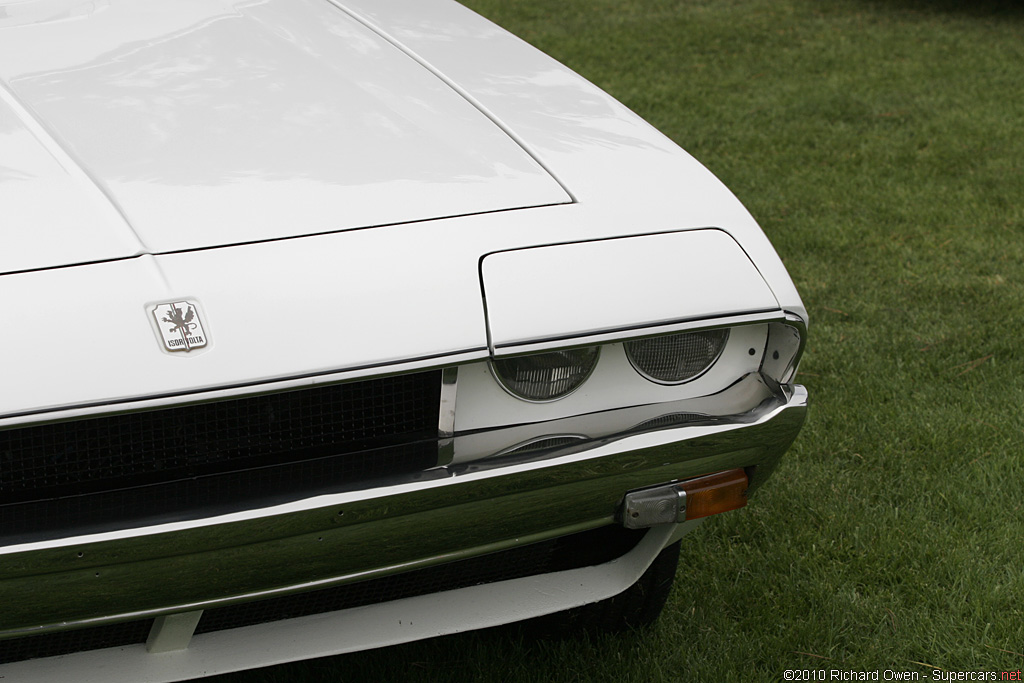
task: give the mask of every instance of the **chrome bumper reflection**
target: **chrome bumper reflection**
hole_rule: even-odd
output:
[[[752,489],[763,483],[799,430],[806,411],[806,392],[798,386],[774,390],[752,375],[720,395],[700,400],[701,413],[694,412],[696,402],[652,405],[455,437],[445,442],[441,463],[414,476],[259,509],[194,520],[0,547],[0,637],[185,611],[328,586],[447,562],[612,523],[625,491],[736,467],[749,469]]]

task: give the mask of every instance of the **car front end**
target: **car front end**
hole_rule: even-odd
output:
[[[652,563],[708,515],[738,508],[767,479],[803,424],[808,396],[794,378],[806,340],[806,312],[778,256],[752,218],[721,183],[673,143],[581,77],[462,7],[449,2],[307,2],[296,3],[113,3],[103,11],[84,6],[76,23],[28,4],[0,21],[12,39],[0,48],[0,141],[14,170],[0,179],[11,220],[31,227],[0,235],[0,300],[6,325],[0,416],[0,676],[19,681],[171,681],[387,645],[542,616],[612,599],[642,580]],[[34,44],[67,45],[65,50],[31,52]]]

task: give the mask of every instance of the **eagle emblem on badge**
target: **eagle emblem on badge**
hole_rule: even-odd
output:
[[[182,351],[186,352],[207,346],[208,339],[200,319],[197,306],[193,302],[185,301],[178,301],[158,304],[152,308],[152,312],[163,341],[166,350],[172,352]]]

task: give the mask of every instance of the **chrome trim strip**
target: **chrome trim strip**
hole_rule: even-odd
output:
[[[22,629],[0,630],[0,644],[6,639],[74,628],[96,626],[113,623],[174,615],[181,613],[201,612],[206,609],[245,602],[279,597],[382,577],[392,574],[407,572],[509,549],[521,545],[525,545],[596,528],[612,520],[598,520],[546,533],[524,536],[513,541],[495,543],[456,553],[359,572],[295,584],[284,587],[258,591],[237,595],[227,599],[211,600],[184,604],[166,608],[128,612],[95,618],[61,622]]]
[[[457,399],[458,366],[443,367],[441,382],[438,428],[438,466],[443,467],[449,465],[454,457],[454,443],[453,439],[455,422]]]
[[[438,432],[439,438],[452,437],[454,433],[457,394],[458,366],[443,367],[442,374],[440,398]]]
[[[804,321],[797,315],[788,312],[784,320],[778,321],[769,325],[769,332],[764,353],[762,359],[760,371],[766,378],[783,386],[792,382],[794,378],[807,342],[807,327]]]
[[[705,424],[654,430],[596,439],[586,451],[574,445],[536,460],[515,460],[492,468],[458,471],[435,467],[438,477],[401,485],[315,498],[294,504],[206,520],[194,525],[172,524],[136,530],[13,546],[1,550],[0,587],[6,609],[0,615],[0,636],[12,637],[47,628],[65,628],[68,623],[101,623],[188,611],[373,577],[441,563],[612,523],[625,491],[736,467],[754,468],[751,489],[765,479],[803,424],[807,393],[796,385],[788,402],[774,397],[747,415],[748,423]]]
[[[771,389],[756,375],[749,375],[719,394],[673,402],[624,408],[551,421],[466,434],[450,439],[456,454],[467,451],[450,467],[437,466],[421,472],[382,482],[376,481],[369,487],[359,487],[291,502],[196,519],[40,541],[0,546],[0,557],[27,551],[76,547],[84,544],[116,542],[126,539],[194,531],[231,524],[261,522],[282,515],[299,514],[337,506],[363,504],[384,497],[420,492],[466,482],[472,479],[512,475],[541,468],[548,468],[618,453],[620,448],[608,450],[606,446],[612,442],[637,436],[636,426],[659,416],[688,412],[698,405],[712,418],[719,418],[712,424],[688,425],[668,440],[677,442],[709,433],[726,432],[769,421],[782,402],[769,400]],[[526,440],[547,436],[552,433],[587,434],[591,439],[514,465],[498,459],[497,455]],[[505,437],[494,445],[472,446],[477,440]],[[650,429],[645,433],[665,435],[665,429]],[[788,398],[789,403],[799,402],[799,397]],[[442,448],[448,448],[448,439],[441,441]],[[741,419],[723,419],[740,414]],[[4,571],[0,566],[0,581]]]

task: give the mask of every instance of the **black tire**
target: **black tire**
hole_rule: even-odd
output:
[[[539,637],[563,637],[579,631],[593,632],[614,632],[645,627],[654,623],[662,611],[671,589],[678,566],[681,542],[676,542],[662,550],[642,576],[622,593],[598,602],[531,620],[525,624],[529,633]]]

